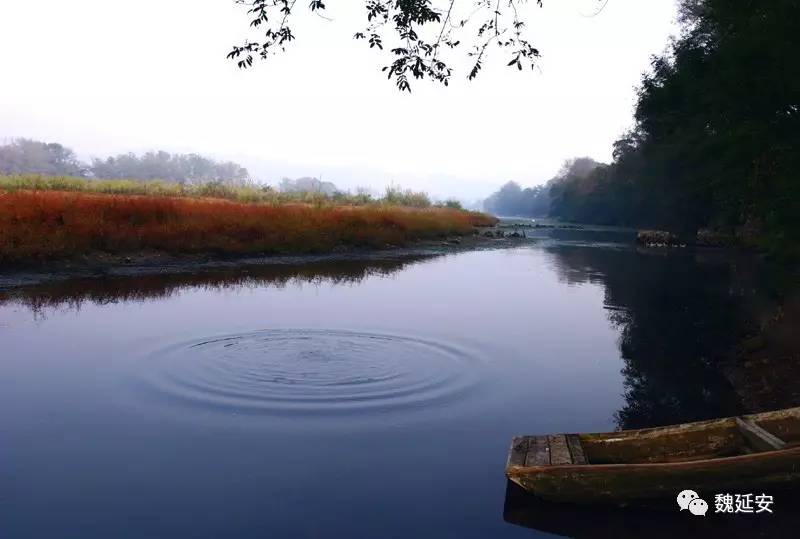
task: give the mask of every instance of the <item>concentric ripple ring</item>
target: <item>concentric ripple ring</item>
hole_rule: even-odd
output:
[[[184,342],[153,352],[142,374],[148,386],[163,397],[215,410],[242,413],[330,413],[429,405],[452,401],[476,385],[480,378],[476,359],[457,347],[418,338],[384,334],[347,331],[298,329],[272,329]]]

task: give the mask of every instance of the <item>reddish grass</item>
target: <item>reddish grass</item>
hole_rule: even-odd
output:
[[[442,208],[416,209],[378,205],[354,207],[331,206],[246,204],[217,199],[172,198],[148,196],[91,194],[53,191],[0,192],[0,264],[64,258],[96,252],[122,254],[153,250],[171,253],[215,253],[222,254],[327,252],[340,245],[359,247],[380,247],[387,244],[400,245],[416,240],[471,233],[473,226],[493,224],[494,219],[482,214]]]

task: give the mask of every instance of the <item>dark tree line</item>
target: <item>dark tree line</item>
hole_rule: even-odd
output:
[[[76,156],[75,152],[57,143],[47,143],[25,139],[16,139],[8,144],[0,146],[0,174],[41,174],[46,175],[92,177],[103,179],[159,180],[183,183],[241,183],[250,179],[247,169],[233,162],[220,162],[195,154],[172,154],[164,151],[148,152],[139,156],[132,153],[122,154],[104,159],[93,159],[91,163],[81,162]]]
[[[798,238],[800,219],[797,176],[800,127],[800,72],[796,55],[800,50],[800,21],[797,0],[754,1],[682,0],[681,7],[682,35],[674,42],[669,53],[654,60],[652,72],[644,77],[639,93],[633,129],[616,144],[609,180],[620,201],[619,220],[625,223],[641,223],[690,232],[704,226],[757,235],[786,247]]]
[[[633,128],[615,143],[611,165],[599,165],[586,177],[572,175],[545,185],[549,199],[548,216],[591,223],[663,228],[690,235],[700,228],[712,228],[762,242],[782,252],[800,246],[800,190],[797,172],[800,166],[800,71],[797,57],[800,52],[800,4],[795,0],[738,0],[681,0],[680,9],[681,32],[665,54],[655,58],[638,91]]]

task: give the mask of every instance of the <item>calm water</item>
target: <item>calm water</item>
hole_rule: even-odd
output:
[[[605,430],[661,424],[738,412],[732,390],[712,365],[715,356],[729,347],[745,311],[759,299],[755,267],[712,254],[639,252],[622,237],[555,233],[556,237],[515,248],[399,261],[314,264],[188,275],[80,280],[0,293],[0,529],[2,537],[370,537],[521,537],[562,531],[550,521],[568,522],[571,516],[544,510],[545,516],[510,517],[503,471],[509,441],[513,434]]]

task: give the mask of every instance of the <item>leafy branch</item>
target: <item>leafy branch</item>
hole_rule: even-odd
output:
[[[411,79],[429,78],[447,86],[453,73],[449,52],[462,46],[464,34],[469,34],[473,26],[472,45],[467,55],[472,65],[468,75],[471,81],[481,70],[490,46],[495,45],[509,55],[508,66],[515,66],[521,71],[526,64],[533,68],[541,53],[525,37],[525,25],[518,8],[528,0],[364,0],[366,11],[366,26],[354,34],[355,39],[365,41],[369,47],[389,56],[389,62],[382,69],[401,91],[411,91]],[[227,56],[241,68],[252,67],[255,58],[265,60],[274,54],[285,51],[287,45],[296,38],[288,21],[295,13],[296,0],[234,0],[238,4],[246,6],[251,28],[264,30],[261,39],[234,46]],[[323,0],[311,0],[308,6],[310,12],[319,14],[327,9]],[[471,13],[454,23],[457,7],[471,6]],[[542,0],[533,0],[538,7],[542,7]]]

